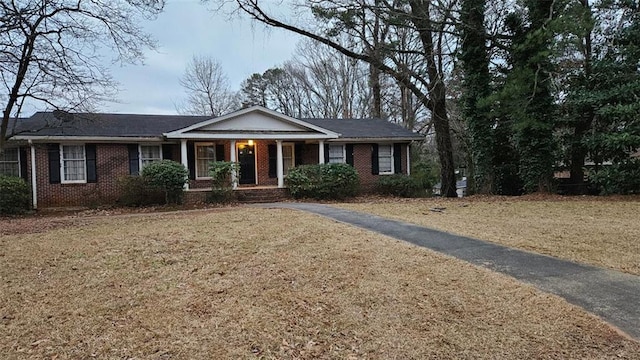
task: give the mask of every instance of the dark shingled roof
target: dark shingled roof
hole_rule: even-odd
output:
[[[60,112],[38,112],[30,118],[21,120],[16,128],[16,133],[23,135],[46,136],[94,136],[117,137],[159,137],[164,133],[184,128],[212,118],[208,116],[153,115],[121,114],[71,114]]]
[[[129,137],[160,137],[164,133],[178,130],[212,118],[207,116],[151,115],[121,114],[72,114],[64,112],[39,112],[26,119],[19,119],[15,134],[37,136],[64,136]],[[375,119],[300,119],[313,125],[341,134],[343,138],[359,139],[392,138],[399,138],[421,140],[422,136],[385,120]]]
[[[344,138],[372,138],[413,138],[417,140],[423,139],[423,136],[406,129],[396,124],[380,119],[301,119],[301,120],[340,134]]]

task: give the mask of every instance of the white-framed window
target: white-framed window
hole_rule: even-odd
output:
[[[85,145],[69,144],[70,145],[60,144],[61,182],[64,183],[86,183],[86,158]]]
[[[162,160],[162,149],[160,145],[140,145],[140,171],[147,165],[153,162]]]
[[[328,149],[329,157],[328,159],[328,163],[344,163],[346,162],[345,157],[345,146],[343,145],[329,145]]]
[[[209,172],[211,163],[216,161],[215,144],[211,143],[195,143],[196,169],[196,179],[210,179],[210,174]]]
[[[379,174],[393,174],[394,167],[393,166],[393,146],[389,144],[382,144],[378,146],[378,156]]]
[[[20,157],[18,148],[6,148],[3,153],[0,157],[0,175],[11,176],[20,176]]]
[[[283,167],[283,174],[286,175],[288,174],[289,170],[295,166],[294,144],[284,144],[282,145]]]

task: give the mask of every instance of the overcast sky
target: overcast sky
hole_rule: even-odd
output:
[[[267,29],[246,19],[237,19],[229,20],[229,15],[213,13],[198,0],[169,0],[163,13],[154,21],[145,24],[145,29],[156,38],[159,44],[157,51],[147,51],[145,65],[113,66],[112,76],[121,84],[118,103],[105,103],[100,111],[106,112],[154,114],[176,114],[175,104],[184,99],[185,94],[178,82],[184,71],[187,62],[195,55],[211,56],[219,62],[229,78],[231,86],[237,91],[241,82],[253,73],[261,73],[271,67],[280,65],[291,57],[300,38],[288,32],[276,29]]]

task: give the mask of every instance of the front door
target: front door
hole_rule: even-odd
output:
[[[255,149],[254,145],[242,144],[238,144],[238,161],[240,165],[240,173],[239,184],[256,184],[255,163]]]

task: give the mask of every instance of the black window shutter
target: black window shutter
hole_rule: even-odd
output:
[[[303,154],[304,148],[304,143],[296,143],[294,147],[295,162],[295,166],[299,166],[303,164],[303,160],[304,152]]]
[[[49,182],[52,184],[57,184],[61,183],[60,164],[60,151],[59,144],[51,143],[53,144],[47,144],[48,153],[49,171]]]
[[[276,145],[270,144],[268,147],[269,169],[269,178],[276,178],[277,176],[277,150]]]
[[[379,170],[378,149],[378,144],[372,144],[371,157],[371,171],[373,175],[377,175],[379,174]]]
[[[166,160],[173,160],[173,145],[171,144],[163,144],[162,147],[162,158]]]
[[[87,174],[87,183],[97,183],[97,175],[96,152],[96,144],[86,144],[85,147],[86,162]]]
[[[397,174],[402,174],[402,144],[398,143],[394,143],[394,155],[393,153],[394,160],[394,173]]]
[[[324,148],[324,157],[325,163],[327,163],[328,164],[330,159],[329,158],[329,145],[325,143]]]
[[[20,172],[21,178],[25,180],[26,183],[28,180],[28,167],[27,148],[23,147],[19,147]]]
[[[131,175],[139,175],[140,171],[139,166],[139,148],[137,144],[129,144],[128,147],[129,169],[130,176]]]
[[[216,157],[216,161],[225,161],[225,148],[224,144],[217,144],[215,148]]]
[[[195,165],[196,161],[195,156],[195,143],[192,141],[188,141],[187,144],[187,162],[189,170],[189,179],[195,179],[196,172]]]
[[[354,145],[352,144],[346,144],[346,163],[352,166],[354,166],[354,155],[353,153],[354,149]]]

